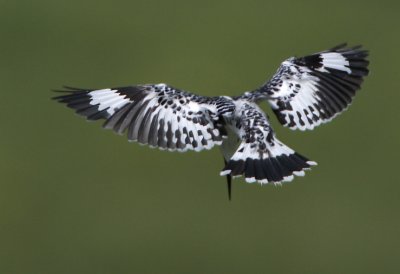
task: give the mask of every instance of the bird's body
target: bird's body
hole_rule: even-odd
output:
[[[172,151],[200,150],[209,149],[216,145],[220,145],[225,163],[221,175],[227,176],[229,187],[231,176],[243,176],[247,182],[271,183],[277,184],[292,180],[294,175],[303,176],[305,170],[316,164],[292,150],[277,139],[266,114],[257,105],[264,100],[269,102],[280,123],[292,129],[309,130],[332,119],[347,108],[368,72],[367,52],[359,47],[347,48],[341,45],[329,50],[300,58],[290,58],[283,62],[273,78],[257,89],[236,97],[223,96],[213,97],[200,96],[162,84],[154,84],[96,90],[74,89],[67,90],[70,94],[54,97],[90,120],[105,119],[104,128],[111,129],[120,134],[127,132],[128,140]]]

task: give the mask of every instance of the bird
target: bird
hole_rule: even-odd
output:
[[[210,97],[198,95],[163,83],[136,85],[115,88],[87,89],[64,86],[64,90],[56,90],[65,93],[52,98],[73,109],[88,120],[104,120],[103,127],[112,130],[121,135],[126,133],[128,140],[165,150],[183,152],[190,150],[198,151],[207,150],[219,145],[224,161],[224,166],[219,175],[226,176],[229,200],[231,200],[232,178],[243,176],[246,182],[253,183],[279,185],[293,180],[295,176],[304,176],[306,171],[317,164],[289,147],[279,140],[271,126],[269,117],[259,106],[264,100],[268,103],[280,124],[292,130],[312,130],[319,125],[329,122],[348,108],[369,72],[367,59],[369,52],[360,45],[349,47],[344,43],[332,48],[302,57],[291,57],[283,61],[271,79],[263,83],[260,87],[237,96],[220,96]]]

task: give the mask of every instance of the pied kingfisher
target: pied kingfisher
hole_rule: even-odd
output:
[[[244,176],[246,182],[270,183],[277,184],[293,180],[294,175],[303,176],[304,171],[317,164],[293,150],[277,139],[267,116],[257,105],[264,100],[268,102],[281,124],[291,129],[310,130],[319,125],[330,121],[348,107],[368,72],[368,51],[361,49],[361,46],[351,47],[342,44],[327,50],[299,58],[292,57],[282,63],[273,77],[258,88],[235,97],[226,96],[208,97],[196,95],[164,84],[150,84],[92,90],[66,87],[67,95],[53,97],[58,101],[64,103],[89,120],[105,119],[103,127],[121,134],[126,132],[129,140],[171,151],[179,151],[211,149],[215,145],[219,144],[226,164],[220,174],[227,177],[229,199],[231,195],[231,177]]]

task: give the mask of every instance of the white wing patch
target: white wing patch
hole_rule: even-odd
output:
[[[322,72],[330,73],[327,69],[327,68],[339,70],[347,72],[349,74],[351,74],[351,70],[349,67],[350,64],[348,60],[342,54],[335,52],[329,52],[325,53],[321,53],[320,56],[322,60],[321,63],[322,63],[322,67],[315,69]]]
[[[125,98],[125,96],[118,93],[117,94],[117,90],[107,89],[100,89],[102,90],[98,90],[92,91],[88,93],[92,98],[90,102],[91,105],[98,105],[98,110],[101,111],[105,109],[107,110],[107,112],[110,116],[114,114],[116,110],[120,109],[121,107],[130,102],[130,100]]]

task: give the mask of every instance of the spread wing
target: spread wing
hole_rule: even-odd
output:
[[[142,144],[147,144],[152,147],[157,147],[174,151],[196,150],[209,149],[215,145],[220,145],[226,133],[223,126],[220,122],[218,109],[221,98],[212,98],[199,96],[162,84],[93,90],[67,88],[67,94],[53,98],[73,109],[79,114],[85,116],[89,120],[105,119],[104,128],[111,129],[120,134],[127,132],[127,136],[130,141],[136,141]]]
[[[267,99],[281,124],[290,128],[304,130],[313,128],[332,119],[345,110],[350,104],[356,92],[360,87],[364,78],[368,73],[368,62],[366,58],[368,54],[367,50],[362,50],[360,46],[349,48],[344,44],[328,50],[300,58],[290,58],[283,62],[273,78],[257,91],[267,94]]]

